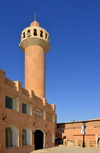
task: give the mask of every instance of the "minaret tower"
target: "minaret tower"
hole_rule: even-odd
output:
[[[45,98],[45,53],[50,49],[49,38],[49,34],[45,29],[41,28],[39,23],[35,20],[31,23],[29,27],[26,28],[22,31],[21,38],[20,46],[21,48],[25,53],[25,88],[28,90],[32,89],[34,91],[35,95],[41,98]]]

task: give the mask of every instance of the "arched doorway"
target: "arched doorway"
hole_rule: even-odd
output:
[[[98,146],[100,149],[100,136],[98,139]]]
[[[34,134],[34,140],[35,150],[42,149],[43,147],[43,143],[44,135],[42,131],[40,130],[36,130]]]

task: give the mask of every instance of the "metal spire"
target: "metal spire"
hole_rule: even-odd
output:
[[[34,17],[34,21],[36,21],[37,12],[36,14],[35,12]]]

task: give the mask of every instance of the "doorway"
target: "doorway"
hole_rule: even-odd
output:
[[[34,140],[35,150],[42,149],[43,147],[43,143],[44,135],[42,131],[40,130],[36,130],[34,134]]]
[[[98,139],[98,146],[100,149],[100,136]]]

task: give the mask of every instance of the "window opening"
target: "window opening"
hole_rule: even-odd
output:
[[[6,96],[5,97],[5,107],[11,109],[18,111],[19,109],[18,97],[14,97],[14,98]]]
[[[27,145],[26,140],[26,130],[24,128],[22,131],[22,144],[23,146]]]
[[[6,130],[6,147],[12,147],[12,132],[11,128],[7,127]]]
[[[25,32],[23,32],[23,38],[25,38]]]
[[[45,35],[45,39],[47,39],[47,32]]]
[[[34,31],[33,35],[36,36],[37,36],[37,29],[34,29]]]
[[[8,108],[12,109],[12,103],[13,99],[9,97],[6,96],[5,99],[5,107]]]
[[[40,33],[40,37],[43,37],[43,31],[41,29]]]
[[[31,35],[31,33],[29,29],[27,32],[27,36],[30,37]]]
[[[32,115],[32,105],[29,103],[22,103],[22,113],[23,113],[27,114]]]
[[[26,114],[27,112],[27,104],[22,103],[22,112]]]

